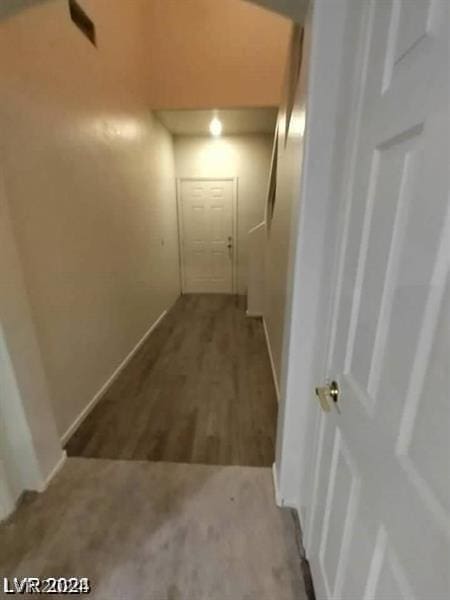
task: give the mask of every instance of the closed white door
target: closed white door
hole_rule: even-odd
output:
[[[450,546],[450,507],[449,294],[448,271],[449,247],[448,185],[449,159],[449,0],[368,0],[365,4],[361,41],[362,73],[354,147],[348,180],[347,202],[328,351],[327,376],[339,384],[339,397],[336,404],[331,395],[326,396],[332,412],[322,412],[316,443],[313,499],[308,522],[308,550],[318,599],[361,600],[443,600],[449,598]]]
[[[180,216],[183,283],[183,293],[233,293],[233,262],[234,251],[233,228],[233,182],[229,180],[180,180]]]

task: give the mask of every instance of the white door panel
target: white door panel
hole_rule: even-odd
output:
[[[182,180],[180,184],[180,203],[182,238],[181,246],[183,269],[183,291],[187,293],[233,293],[233,182],[229,180]]]
[[[349,208],[342,234],[342,249],[336,284],[335,303],[326,370],[330,379],[337,379],[340,389],[339,412],[322,413],[318,435],[312,509],[307,529],[310,533],[309,555],[318,598],[349,600],[442,600],[449,596],[450,532],[450,484],[449,321],[450,308],[448,287],[449,189],[449,3],[445,0],[369,0],[363,24],[361,99],[355,136],[355,152],[348,176],[347,200]]]

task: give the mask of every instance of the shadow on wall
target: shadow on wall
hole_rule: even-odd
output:
[[[6,18],[10,17],[24,10],[29,8],[34,7],[45,2],[54,2],[57,0],[2,0],[0,7],[0,20]]]

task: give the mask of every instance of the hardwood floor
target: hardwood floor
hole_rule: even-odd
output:
[[[183,295],[178,301],[69,441],[66,448],[69,456],[232,465],[269,466],[273,463],[277,403],[261,320],[246,318],[245,313],[245,298],[227,295]]]

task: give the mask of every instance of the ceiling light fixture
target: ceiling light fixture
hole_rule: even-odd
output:
[[[210,133],[215,137],[217,137],[221,135],[222,131],[222,122],[216,117],[214,117],[211,121],[209,127]]]

